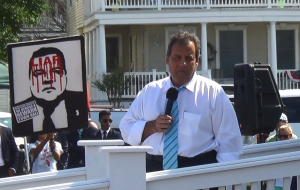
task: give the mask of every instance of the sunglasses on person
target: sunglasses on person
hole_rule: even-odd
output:
[[[108,123],[106,122],[112,123],[113,120],[111,119],[105,119],[104,118],[103,123]]]
[[[286,139],[290,136],[288,135],[281,135],[279,134],[278,136],[277,134],[278,138],[284,138]]]

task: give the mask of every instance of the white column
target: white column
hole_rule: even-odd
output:
[[[270,59],[270,64],[273,74],[274,78],[277,84],[277,55],[276,38],[276,22],[272,21],[271,23],[270,21],[270,39],[271,49],[270,53],[271,57],[270,55],[271,61]]]
[[[89,80],[90,78],[89,67],[89,55],[88,57],[89,53],[89,41],[88,36],[89,38],[88,34],[85,34],[85,57],[86,69],[86,73],[88,80],[87,82],[90,88]]]
[[[153,148],[149,146],[119,146],[111,147],[107,146],[105,147],[99,147],[100,152],[103,152],[107,154],[107,160],[110,160],[107,164],[108,169],[107,176],[109,180],[109,190],[131,189],[146,190],[146,152],[149,152],[153,150]]]
[[[89,63],[89,74],[91,78],[90,79],[89,87],[90,93],[90,99],[93,100],[95,99],[94,88],[92,88],[91,83],[94,78],[94,74],[92,69],[93,61],[93,56],[92,58],[93,52],[92,44],[93,42],[92,36],[92,32],[90,32],[88,33],[88,37],[89,43],[88,41],[89,46],[88,57],[89,57],[88,61],[89,59],[88,65]]]
[[[93,51],[91,52],[93,52],[92,57],[93,60],[92,65],[92,72],[94,76],[95,79],[99,79],[99,74],[96,69],[97,68],[96,64],[97,66],[97,46],[96,35],[96,31],[95,28],[92,32],[92,47]],[[96,88],[93,92],[94,98],[95,100],[99,100],[99,95],[97,94],[99,94],[97,89]]]
[[[100,44],[100,51],[99,53],[100,57],[99,62],[100,66],[99,70],[101,73],[105,73],[107,72],[106,63],[106,46],[105,29],[105,25],[99,25],[99,39],[98,43]]]
[[[91,180],[95,179],[106,178],[108,174],[107,168],[108,166],[107,154],[108,153],[100,151],[99,153],[99,148],[103,146],[115,146],[124,145],[124,141],[120,140],[81,140],[77,142],[78,146],[85,146],[85,160],[86,176],[87,180]]]
[[[107,72],[106,61],[106,46],[105,29],[105,25],[99,25],[97,33],[99,38],[97,39],[98,47],[99,47],[98,50],[97,54],[98,56],[98,61],[97,72],[102,75],[102,74]],[[105,101],[107,100],[107,96],[106,93],[102,92],[100,92],[100,99]]]
[[[202,75],[202,76],[207,77],[208,77],[208,65],[207,48],[207,23],[201,23],[201,61],[202,69],[201,67]]]

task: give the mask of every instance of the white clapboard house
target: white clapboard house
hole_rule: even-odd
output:
[[[233,72],[234,64],[239,63],[259,62],[270,64],[278,85],[279,89],[292,89],[297,88],[300,77],[298,70],[300,65],[299,58],[300,53],[299,46],[300,6],[300,0],[75,0],[68,0],[68,35],[85,34],[86,48],[87,73],[89,86],[95,77],[100,78],[102,73],[108,73],[120,65],[127,70],[126,76],[135,76],[129,89],[125,90],[122,98],[134,98],[138,92],[147,82],[167,76],[168,68],[165,63],[165,56],[170,36],[175,32],[181,29],[196,33],[200,38],[202,50],[202,59],[197,72],[221,83],[233,84]],[[90,87],[91,101],[100,102],[106,99],[106,95]]]

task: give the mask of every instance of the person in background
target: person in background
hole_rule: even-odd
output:
[[[275,129],[276,133],[276,134],[273,135],[268,137],[265,141],[266,142],[271,142],[280,141],[280,138],[278,138],[278,132],[279,128],[283,125],[288,124],[288,120],[287,116],[283,113],[282,113],[277,123],[277,125]],[[292,133],[291,139],[297,139],[297,136],[296,135]]]
[[[60,159],[60,157],[63,151],[60,143],[55,141],[54,140],[54,133],[51,133],[47,134],[39,134],[38,136],[38,140],[34,143],[29,144],[28,150],[30,155],[32,159],[32,173],[36,173],[52,171],[57,171],[57,167],[56,164]]]
[[[83,129],[82,131],[81,140],[102,140],[99,138],[97,138],[97,134],[99,130],[97,125],[91,118],[90,111],[88,111],[88,127]]]
[[[63,131],[62,131],[55,133],[55,138],[54,136],[55,141],[59,142],[62,146],[63,153],[61,154],[60,159],[61,160],[57,161],[57,170],[62,170],[67,168],[68,162],[69,153],[68,150],[68,136],[67,132]]]
[[[279,127],[276,135],[279,140],[281,141],[285,140],[289,140],[292,139],[293,134],[292,129],[292,127],[288,124],[284,124]],[[275,180],[275,190],[283,190],[283,178],[279,178]],[[297,182],[292,179],[291,184]],[[297,137],[296,138],[297,140]]]
[[[11,176],[15,175],[18,165],[19,151],[17,146],[13,135],[11,129],[7,127],[4,125],[0,124],[0,178],[8,177]]]
[[[109,111],[105,110],[99,112],[99,121],[100,125],[101,125],[97,135],[98,139],[105,140],[114,139],[118,139],[122,140],[122,138],[121,133],[111,128],[110,126],[113,121],[111,117],[111,113]]]

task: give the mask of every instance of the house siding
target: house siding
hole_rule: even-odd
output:
[[[77,0],[75,4],[76,4],[76,14],[75,12],[76,20],[76,29],[79,29],[79,34],[83,33],[81,32],[82,30],[84,17],[83,4],[83,0]]]
[[[84,17],[83,10],[83,0],[68,0],[67,5],[67,35],[70,36],[77,35],[83,33],[81,32],[82,30]],[[72,5],[70,4],[72,1]]]
[[[3,89],[1,90],[0,91],[0,111],[3,112],[10,112],[9,99],[10,99],[9,94],[9,90]]]

